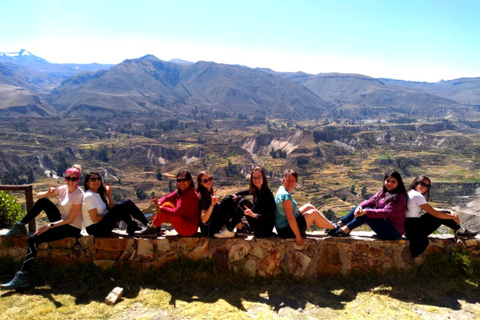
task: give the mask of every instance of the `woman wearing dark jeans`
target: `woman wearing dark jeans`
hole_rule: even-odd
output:
[[[82,209],[82,213],[85,227],[89,234],[101,237],[109,236],[114,228],[117,226],[119,221],[124,221],[127,225],[127,233],[131,236],[136,230],[140,230],[139,226],[132,220],[131,216],[143,223],[144,225],[148,225],[148,221],[138,207],[130,200],[126,200],[121,202],[113,203],[111,186],[106,186],[98,172],[91,172],[86,175],[84,184],[85,192]]]
[[[332,237],[346,237],[354,229],[366,223],[379,236],[384,239],[395,240],[401,238],[405,231],[405,215],[407,200],[407,193],[400,174],[396,171],[391,171],[384,176],[383,182],[383,186],[374,196],[355,207],[345,216],[339,221],[339,226],[328,233]]]
[[[66,171],[65,176],[65,184],[52,189],[50,185],[47,191],[37,194],[38,201],[34,205],[28,212],[21,222],[17,222],[11,230],[5,236],[18,236],[27,234],[25,225],[31,221],[43,211],[46,213],[50,223],[36,231],[33,236],[29,237],[27,252],[21,269],[10,282],[1,285],[1,289],[16,289],[30,286],[29,278],[29,272],[36,256],[39,244],[69,237],[78,237],[82,227],[82,220],[81,209],[84,193],[77,185],[81,176],[79,165],[75,165]],[[58,196],[58,205],[56,206],[47,198]]]

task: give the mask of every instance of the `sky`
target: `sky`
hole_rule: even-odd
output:
[[[293,0],[192,1],[174,0],[96,1],[40,0],[1,0],[0,5],[0,52],[17,52],[24,49],[53,63],[95,63],[117,64],[127,59],[134,59],[150,54],[167,61],[174,58],[195,62],[202,61],[243,65],[254,68],[268,68],[281,72],[294,72],[301,71],[312,74],[333,72],[365,74],[371,77],[433,82],[464,77],[480,77],[480,1],[476,0],[415,0],[359,0],[355,1]]]

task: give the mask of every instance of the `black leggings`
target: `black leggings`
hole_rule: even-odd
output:
[[[99,222],[93,224],[86,228],[88,234],[101,237],[109,236],[111,232],[117,225],[119,221],[123,221],[130,227],[137,226],[135,222],[131,218],[132,216],[136,219],[143,223],[145,225],[149,224],[147,219],[136,205],[129,199],[116,203]]]
[[[34,235],[29,238],[27,252],[23,262],[22,271],[27,272],[29,271],[37,254],[39,244],[69,237],[79,237],[81,229],[68,225],[63,225],[57,227],[51,228],[39,235]],[[61,220],[61,215],[57,207],[47,198],[42,198],[37,201],[32,208],[28,211],[26,216],[21,222],[25,224],[33,220],[40,212],[45,211],[50,222],[55,222]]]
[[[428,236],[440,227],[442,224],[454,230],[458,230],[461,226],[453,220],[449,219],[440,219],[435,217],[428,213],[424,213],[420,218],[406,218],[405,225],[405,237],[409,240],[410,244],[410,251],[413,258],[417,257],[425,251],[429,244]]]
[[[231,214],[235,211],[236,203],[231,196],[225,196],[219,204],[215,205],[211,215],[209,221],[201,226],[202,236],[207,236],[212,237],[216,233],[220,232],[223,226],[227,225],[228,228],[228,222],[231,218]]]

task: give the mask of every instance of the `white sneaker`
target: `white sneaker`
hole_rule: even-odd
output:
[[[235,237],[235,233],[236,232],[230,231],[226,228],[221,231],[221,232],[214,234],[214,237],[217,238],[231,238]]]

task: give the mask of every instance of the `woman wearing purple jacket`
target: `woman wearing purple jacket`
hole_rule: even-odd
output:
[[[354,229],[366,223],[367,223],[374,232],[382,238],[390,240],[396,240],[402,237],[405,231],[405,216],[407,201],[407,193],[401,175],[396,171],[391,171],[384,176],[384,186],[374,196],[358,205],[339,221],[337,228],[330,231],[329,235],[335,237],[346,237]]]

